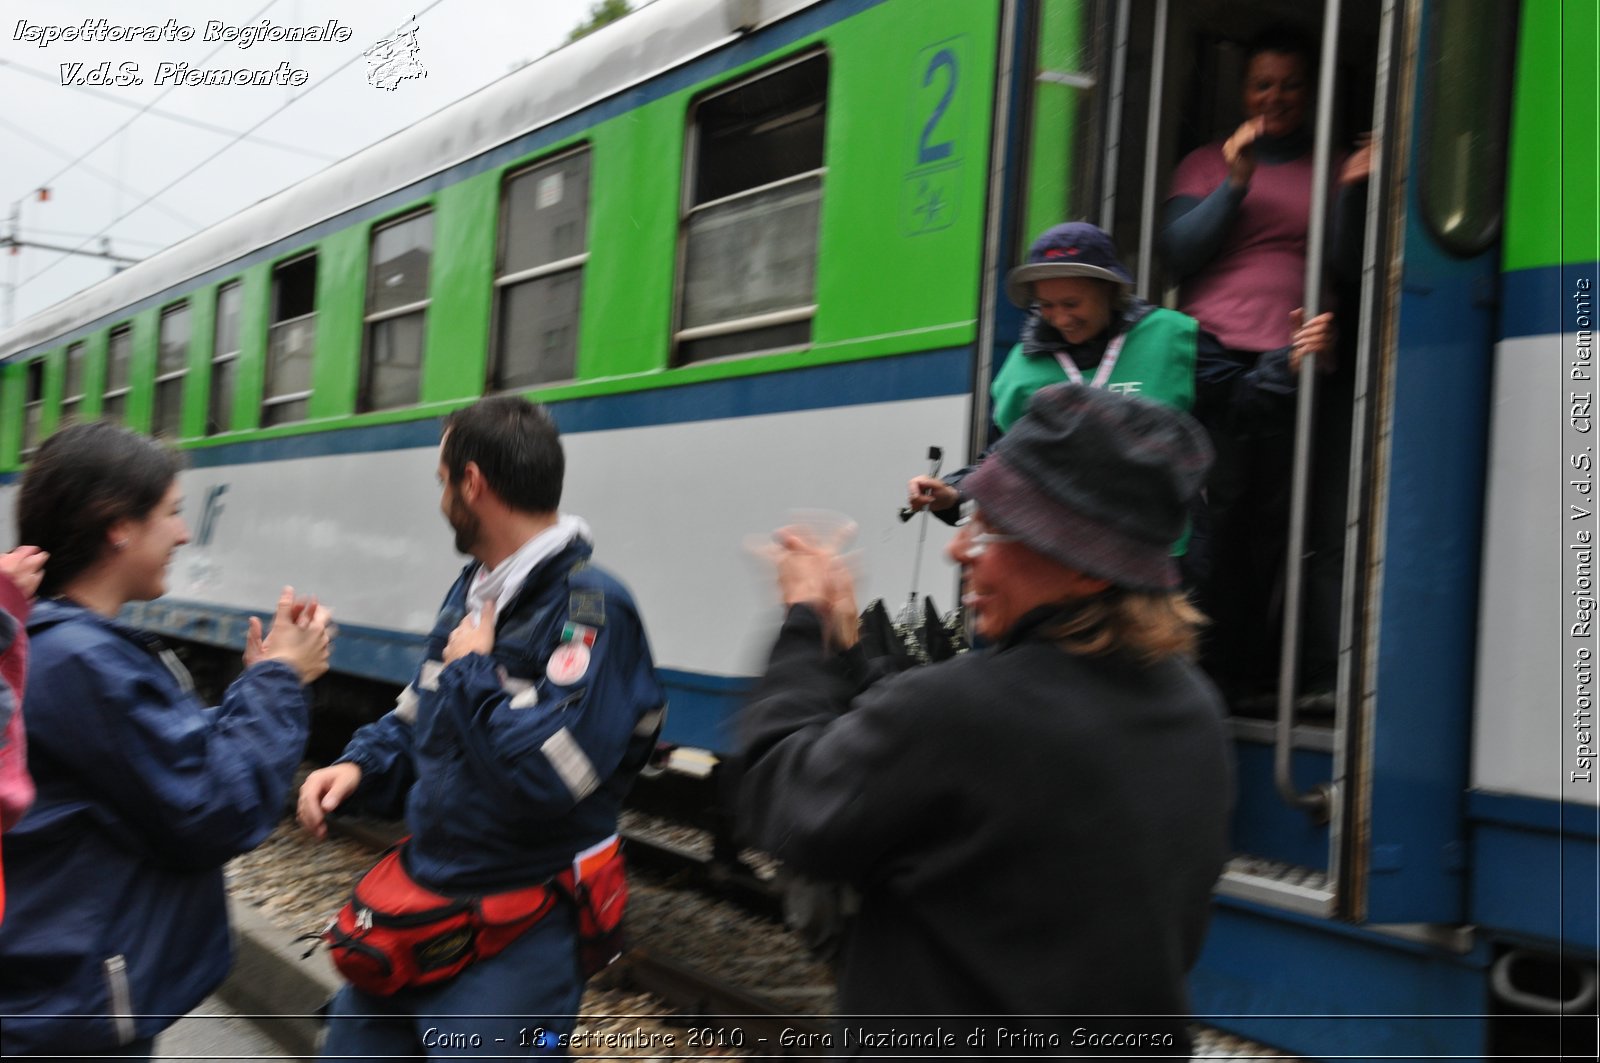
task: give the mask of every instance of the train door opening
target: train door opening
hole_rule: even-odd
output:
[[[1352,442],[1364,438],[1364,406],[1359,400],[1357,343],[1383,311],[1382,300],[1362,296],[1383,242],[1368,234],[1365,188],[1341,190],[1340,171],[1382,114],[1373,104],[1395,90],[1383,82],[1386,10],[1379,0],[1332,0],[1335,47],[1329,76],[1320,70],[1329,22],[1325,6],[1262,0],[1040,0],[1026,6],[1017,123],[1017,176],[1007,239],[1018,261],[1033,236],[1058,221],[1087,218],[1111,233],[1142,300],[1192,312],[1211,333],[1227,333],[1193,306],[1180,255],[1173,255],[1162,230],[1172,219],[1173,177],[1191,153],[1205,154],[1241,127],[1250,42],[1267,32],[1304,44],[1310,58],[1301,72],[1302,124],[1279,137],[1307,156],[1306,172],[1312,175],[1319,124],[1326,154],[1324,186],[1301,198],[1329,204],[1321,219],[1307,220],[1302,255],[1321,264],[1314,308],[1334,312],[1339,339],[1331,360],[1339,367],[1280,398],[1270,432],[1255,427],[1225,450],[1229,478],[1211,484],[1207,495],[1241,507],[1228,515],[1234,533],[1201,581],[1202,605],[1213,617],[1206,663],[1228,696],[1240,767],[1234,860],[1221,892],[1305,914],[1354,917],[1358,907],[1340,898],[1345,826],[1340,793],[1354,714],[1348,711],[1364,617],[1349,554],[1360,538],[1361,515],[1349,512],[1349,500],[1365,505],[1361,470],[1352,470]],[[1234,422],[1223,407],[1199,413],[1216,439]],[[1286,669],[1281,648],[1285,642],[1298,648]],[[1296,390],[1309,392],[1306,409],[1296,408]]]

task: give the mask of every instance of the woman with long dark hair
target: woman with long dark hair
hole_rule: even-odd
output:
[[[329,610],[284,590],[269,634],[252,618],[242,674],[214,710],[200,703],[182,663],[155,638],[117,619],[124,605],[161,596],[174,550],[188,541],[175,454],[142,435],[104,422],[67,427],[42,444],[24,476],[17,502],[18,535],[51,555],[28,626],[31,658],[26,690],[26,735],[37,796],[33,807],[6,838],[7,918],[0,930],[0,1050],[8,1055],[107,1054],[149,1059],[155,1035],[213,991],[229,970],[230,952],[222,864],[259,843],[279,819],[306,740],[310,702],[306,685],[328,669]]]

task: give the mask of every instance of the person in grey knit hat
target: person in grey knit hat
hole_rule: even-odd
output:
[[[787,614],[763,677],[738,723],[744,770],[740,806],[743,834],[795,873],[850,884],[861,897],[842,947],[838,1011],[853,1017],[849,1054],[870,1052],[878,1033],[899,1035],[883,1043],[921,1057],[1015,1053],[1020,1034],[1053,1053],[1188,1058],[1186,974],[1203,944],[1210,894],[1226,855],[1233,768],[1220,696],[1191,660],[1200,617],[1179,591],[1170,548],[1210,462],[1210,444],[1195,421],[1167,407],[1100,389],[1063,385],[1040,389],[1010,433],[966,481],[976,508],[948,549],[963,573],[964,603],[987,647],[892,676],[875,675],[856,645],[856,607],[850,576],[830,545],[791,528],[778,533],[774,553]],[[925,1039],[957,1025],[974,1036],[960,1045]]]

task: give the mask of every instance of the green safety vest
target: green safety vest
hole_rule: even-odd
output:
[[[1165,308],[1155,308],[1127,332],[1120,355],[1106,384],[1107,389],[1163,403],[1186,413],[1192,409],[1194,403],[1198,324],[1194,318]],[[1065,371],[1053,355],[1023,355],[1020,343],[1012,349],[992,385],[993,421],[1005,433],[1023,414],[1034,391],[1069,380]],[[1185,555],[1191,531],[1187,525],[1172,549],[1172,557]],[[1085,376],[1093,380],[1093,370]]]
[[[1155,308],[1125,334],[1122,351],[1106,385],[1108,390],[1131,394],[1189,412],[1193,407],[1198,322],[1189,316],[1163,308]],[[1067,374],[1052,355],[1023,355],[1020,343],[1009,354],[991,387],[993,421],[1005,433],[1023,414],[1033,393],[1045,386],[1067,382]]]

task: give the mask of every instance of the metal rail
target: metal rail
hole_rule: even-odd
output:
[[[691,1019],[716,1019],[715,1027],[723,1036],[723,1047],[762,1056],[776,1055],[816,1056],[820,1054],[812,1045],[826,1043],[823,1038],[831,1032],[830,1026],[811,1015],[795,1015],[775,1003],[724,982],[678,960],[637,947],[629,951],[618,965],[621,977],[675,1007]],[[743,1043],[732,1044],[734,1038]]]
[[[1332,783],[1322,783],[1302,792],[1293,780],[1291,761],[1295,725],[1301,631],[1301,601],[1304,578],[1309,490],[1318,366],[1314,358],[1305,358],[1299,366],[1288,547],[1285,565],[1284,617],[1279,676],[1276,739],[1274,749],[1274,782],[1281,799],[1325,822],[1331,815]],[[1326,0],[1316,110],[1303,314],[1306,322],[1320,313],[1326,228],[1334,78],[1338,49],[1341,0]]]
[[[1169,0],[1157,0],[1153,38],[1143,177],[1140,211],[1137,294],[1150,302],[1158,302],[1151,291],[1155,233],[1155,211],[1157,191],[1162,105],[1165,88],[1166,42],[1169,20]]]
[[[744,864],[734,864],[625,829],[621,833],[626,857],[631,867],[648,868],[660,873],[684,879],[696,890],[721,897],[751,914],[779,922],[783,922],[783,903],[781,895],[772,883],[759,877]]]
[[[1007,0],[1001,12],[996,96],[993,115],[984,235],[982,280],[980,293],[978,340],[967,444],[967,461],[975,461],[984,448],[990,417],[990,397],[988,384],[993,374],[993,354],[997,329],[997,308],[1000,297],[999,279],[1009,264],[1000,262],[1007,186],[1006,147],[1010,137],[1011,111],[1011,94],[1006,88],[1013,77],[1017,12],[1017,0]]]
[[[1115,216],[1119,158],[1121,149],[1121,120],[1129,45],[1130,3],[1119,3],[1117,9],[1111,75],[1107,102],[1104,171],[1099,226],[1108,233],[1115,236]]]

